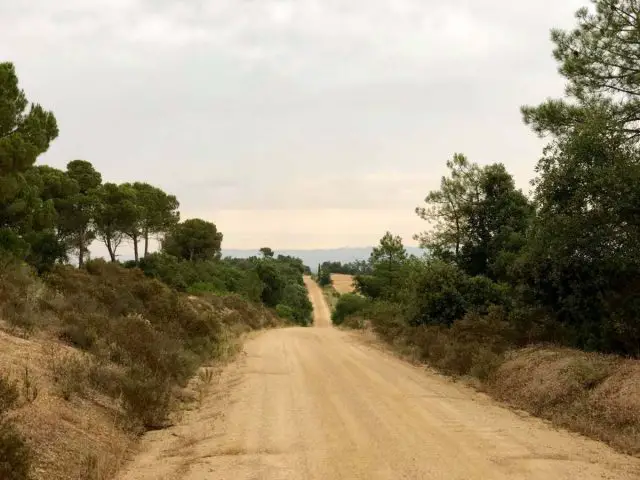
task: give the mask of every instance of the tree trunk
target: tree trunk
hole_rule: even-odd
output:
[[[138,240],[138,236],[134,236],[133,238],[132,236],[134,251],[134,256],[136,264],[139,262]]]
[[[116,258],[114,249],[111,242],[111,239],[107,239],[105,242],[106,245],[111,259],[111,262],[116,262]]]
[[[79,249],[78,258],[78,267],[81,268],[84,266],[84,254],[85,250],[84,245],[84,231],[82,230],[77,233],[79,233],[78,238],[78,251]]]
[[[149,237],[149,232],[147,231],[145,231],[144,236],[144,257],[145,259],[148,255]]]

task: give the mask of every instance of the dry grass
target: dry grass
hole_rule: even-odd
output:
[[[332,284],[336,291],[340,294],[350,293],[354,292],[353,279],[353,275],[339,274],[331,274]]]
[[[549,420],[564,427],[604,441],[624,452],[636,455],[640,454],[640,361],[626,360],[618,357],[561,348],[528,348],[511,353],[487,384],[488,391],[496,397],[512,405]]]
[[[333,285],[328,285],[322,288],[322,292],[326,302],[332,312],[334,310],[337,304],[341,294],[337,292]]]
[[[7,372],[16,384],[20,395],[17,408],[10,413],[10,417],[33,451],[33,466],[31,475],[34,480],[102,479],[112,475],[122,462],[132,439],[120,427],[118,420],[120,416],[115,402],[94,395],[90,398],[71,397],[68,402],[61,394],[60,385],[53,379],[51,358],[63,359],[75,353],[72,349],[50,339],[45,335],[34,334],[28,339],[19,338],[0,331],[0,371]],[[95,457],[94,476],[86,476],[88,457]]]

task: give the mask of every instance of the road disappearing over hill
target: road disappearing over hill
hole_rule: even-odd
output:
[[[365,480],[390,479],[503,480],[534,479],[545,480],[640,479],[640,460],[615,453],[605,445],[550,427],[544,422],[509,410],[468,388],[400,360],[354,335],[331,327],[328,308],[319,287],[308,277],[305,282],[315,309],[315,328],[287,328],[264,332],[247,341],[244,354],[223,372],[220,383],[205,399],[200,410],[188,413],[181,424],[166,431],[152,432],[143,442],[142,451],[123,473],[122,480],[180,479],[243,480]]]

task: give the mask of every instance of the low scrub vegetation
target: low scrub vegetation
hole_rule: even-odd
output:
[[[168,425],[180,391],[203,363],[225,358],[237,351],[236,341],[243,333],[280,324],[282,320],[263,303],[252,303],[239,294],[203,293],[195,297],[179,292],[156,279],[147,277],[140,269],[127,269],[116,263],[95,260],[86,262],[83,269],[58,264],[41,278],[17,261],[7,262],[0,284],[0,295],[11,292],[13,302],[10,308],[30,312],[34,321],[27,326],[10,316],[5,319],[11,332],[27,336],[34,335],[34,325],[68,347],[48,355],[48,376],[53,386],[52,393],[64,401],[74,403],[98,396],[110,398],[119,413],[117,423],[134,434]],[[0,450],[11,464],[5,467],[18,475],[23,465],[27,472],[32,461],[38,461],[20,435],[19,424],[8,420],[5,413],[18,405],[34,401],[38,395],[38,383],[26,369],[20,377],[1,377],[0,382]],[[37,287],[38,295],[22,295]],[[289,319],[297,322],[296,313],[292,308]],[[0,472],[0,478],[27,478],[6,476]]]
[[[16,427],[14,423],[6,420],[0,419],[0,478],[8,480],[29,480],[33,453]]]
[[[9,412],[17,405],[20,400],[20,393],[18,382],[6,376],[0,376],[0,478],[10,480],[24,480],[28,479],[31,466],[33,453],[23,437],[16,427],[15,423],[8,418]]]
[[[174,386],[183,386],[203,361],[221,356],[220,345],[227,341],[228,330],[233,327],[222,311],[227,308],[237,314],[233,320],[247,329],[260,328],[274,323],[273,314],[263,307],[250,306],[245,299],[222,299],[217,309],[212,301],[198,304],[157,280],[147,278],[139,269],[125,269],[118,265],[100,260],[87,262],[84,269],[79,270],[69,266],[56,266],[46,277],[46,284],[57,296],[42,301],[42,312],[59,319],[58,337],[63,341],[87,353],[83,355],[73,352],[52,362],[54,378],[64,398],[69,399],[74,395],[81,395],[88,384],[110,395],[119,395],[132,426],[156,428],[164,423],[171,406],[171,391]]]

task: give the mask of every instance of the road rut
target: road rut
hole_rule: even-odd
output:
[[[496,405],[487,397],[437,375],[408,364],[364,342],[357,336],[330,327],[329,312],[319,287],[309,279],[305,279],[315,311],[315,328],[291,328],[267,331],[246,342],[244,354],[224,371],[219,387],[205,399],[200,409],[187,415],[183,423],[168,430],[152,433],[143,441],[141,452],[123,473],[120,480],[179,479],[344,480],[408,479],[485,480],[640,479],[640,460],[615,453],[604,445],[567,432],[554,430],[544,422]]]

